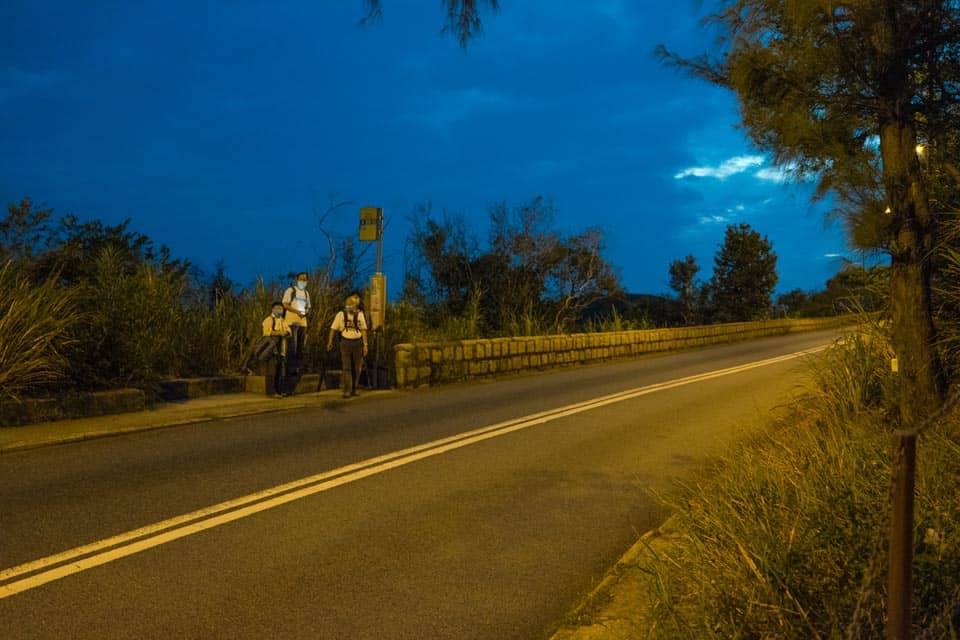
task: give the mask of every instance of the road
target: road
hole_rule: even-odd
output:
[[[692,478],[728,442],[761,424],[796,388],[803,375],[803,357],[768,360],[819,348],[835,335],[812,333],[622,362],[408,392],[382,392],[307,410],[212,422],[0,455],[0,627],[3,638],[121,638],[526,639],[546,637],[567,611],[587,593],[641,533],[660,524],[667,514],[652,492],[669,492],[678,480]]]

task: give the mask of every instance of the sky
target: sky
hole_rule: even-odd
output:
[[[541,195],[553,204],[555,230],[570,235],[598,226],[603,232],[606,258],[618,269],[624,289],[633,293],[668,293],[669,262],[694,254],[706,281],[727,225],[745,223],[769,238],[778,257],[779,291],[820,289],[849,257],[842,227],[825,223],[826,203],[811,205],[812,184],[790,184],[740,129],[735,95],[663,65],[652,53],[659,43],[686,57],[714,50],[716,36],[701,25],[701,2],[502,0],[499,13],[484,12],[484,33],[464,50],[451,35],[441,34],[445,15],[441,0],[382,0],[383,20],[360,26],[366,4],[361,0],[190,2],[7,0],[0,8],[0,193],[4,206],[28,196],[37,205],[114,225],[129,218],[130,227],[210,273],[221,262],[234,282],[244,285],[327,263],[328,241],[357,234],[360,206],[384,208],[383,266],[391,299],[400,291],[413,210],[427,205],[437,218],[462,216],[483,246],[492,204],[517,207]],[[375,249],[364,243],[364,274],[373,273]]]

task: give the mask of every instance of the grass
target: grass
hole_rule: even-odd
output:
[[[54,277],[35,285],[17,269],[13,262],[0,263],[0,397],[17,399],[26,392],[40,388],[48,388],[66,378],[68,366],[65,350],[71,346],[70,330],[81,318],[74,310],[75,296],[58,288]]]
[[[812,371],[810,389],[771,432],[740,444],[724,458],[710,481],[683,488],[680,497],[668,502],[676,514],[673,526],[682,533],[675,543],[644,566],[653,602],[650,638],[883,638],[886,585],[886,541],[893,441],[883,402],[891,373],[886,372],[888,345],[874,327],[866,327],[831,349]],[[955,495],[960,482],[960,412],[954,412],[921,435],[918,452],[913,611],[915,632],[927,632],[929,638],[957,638],[960,620],[952,608],[960,591],[960,504]]]

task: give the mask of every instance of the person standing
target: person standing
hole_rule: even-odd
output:
[[[282,301],[285,312],[284,319],[291,332],[288,342],[286,363],[288,380],[292,394],[299,380],[300,370],[306,338],[307,318],[311,308],[310,294],[307,290],[308,276],[307,272],[299,272],[296,277],[295,283],[284,291]]]
[[[331,324],[329,334],[327,346],[328,351],[332,349],[334,336],[340,334],[340,346],[342,369],[342,386],[344,398],[358,395],[359,376],[362,370],[363,359],[367,354],[368,350],[367,337],[367,326],[363,311],[359,309],[360,298],[355,293],[346,299],[344,309],[337,312]]]
[[[285,384],[285,362],[287,342],[291,332],[284,319],[284,305],[279,300],[272,304],[271,314],[262,321],[262,336],[276,342],[269,360],[273,367],[272,376],[273,382],[272,395],[277,398],[289,395]],[[268,385],[265,392],[270,395],[271,390]]]

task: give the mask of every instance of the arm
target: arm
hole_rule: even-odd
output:
[[[342,329],[342,312],[338,312],[331,323],[328,336],[327,346],[327,350],[331,350],[333,347],[333,340],[335,335],[338,330]]]

